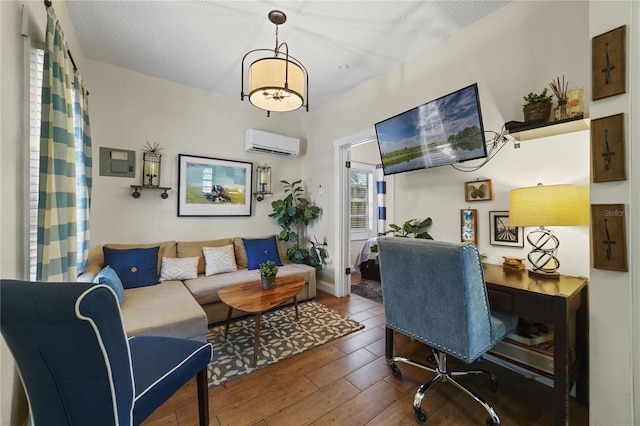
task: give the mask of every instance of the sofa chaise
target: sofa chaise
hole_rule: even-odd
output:
[[[272,236],[258,239],[234,238],[189,242],[169,241],[153,244],[108,244],[96,247],[90,251],[88,266],[80,278],[81,281],[91,281],[105,269],[105,255],[110,256],[113,252],[133,260],[141,250],[157,248],[155,271],[160,279],[159,283],[124,289],[124,295],[121,305],[122,318],[128,336],[141,335],[153,335],[185,338],[205,341],[208,325],[226,320],[229,308],[218,298],[218,291],[222,288],[232,285],[260,279],[259,270],[250,268],[251,261],[255,264],[256,256],[254,246],[262,251],[260,244],[270,240],[274,242],[277,253],[273,254],[283,264],[279,267],[278,276],[303,276],[306,284],[298,295],[298,301],[311,299],[316,296],[316,269],[310,266],[290,263],[276,238]],[[204,256],[205,247],[209,252],[213,248],[228,249],[237,268],[235,271],[209,274],[209,259]],[[186,279],[161,279],[167,276],[167,264],[178,259],[197,258],[197,273]],[[143,266],[137,264],[129,269],[139,274]],[[242,311],[234,310],[233,317],[245,315]],[[249,254],[244,246],[252,243]]]

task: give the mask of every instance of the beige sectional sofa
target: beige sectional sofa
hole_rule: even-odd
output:
[[[228,308],[218,297],[218,291],[222,288],[235,284],[251,281],[260,280],[259,271],[247,269],[247,256],[242,238],[227,238],[214,240],[189,242],[167,241],[155,244],[107,244],[95,248],[90,252],[88,267],[80,278],[90,281],[104,266],[103,247],[122,250],[140,248],[160,247],[158,253],[158,275],[160,275],[163,257],[172,258],[199,257],[197,278],[180,281],[163,281],[155,285],[126,289],[121,309],[124,325],[128,336],[141,335],[158,335],[193,339],[205,341],[208,325],[226,320]],[[203,254],[203,247],[221,247],[233,244],[238,271],[205,276],[205,260]],[[297,297],[299,301],[314,298],[316,294],[316,272],[314,267],[289,262],[279,243],[277,243],[279,256],[283,265],[279,267],[278,276],[296,275],[305,277],[305,285]],[[246,313],[234,310],[234,318]]]

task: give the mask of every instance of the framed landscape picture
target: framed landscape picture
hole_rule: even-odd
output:
[[[496,245],[518,247],[524,247],[524,241],[523,228],[521,227],[509,226],[509,211],[489,211],[490,227],[490,245]]]
[[[251,209],[252,163],[179,154],[178,193],[178,216],[251,216]]]

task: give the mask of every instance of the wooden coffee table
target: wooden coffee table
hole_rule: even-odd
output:
[[[225,339],[227,335],[232,316],[233,309],[255,314],[255,329],[254,344],[253,367],[256,366],[259,342],[261,314],[272,309],[277,306],[292,298],[295,306],[296,318],[299,318],[297,300],[297,295],[303,288],[305,281],[303,277],[297,276],[289,276],[285,277],[277,277],[275,287],[271,289],[262,290],[261,281],[253,281],[240,284],[234,285],[221,289],[218,294],[221,300],[229,306],[228,315],[225,327]]]

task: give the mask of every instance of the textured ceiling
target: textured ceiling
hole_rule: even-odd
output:
[[[279,27],[279,42],[287,42],[290,54],[303,63],[308,70],[310,83],[310,110],[318,106],[402,61],[416,55],[442,39],[505,5],[508,1],[186,1],[67,1],[67,7],[84,54],[90,58],[205,90],[240,98],[241,59],[247,51],[258,48],[274,49],[275,43],[275,25],[268,20],[268,11],[278,8],[287,14],[287,22]]]

